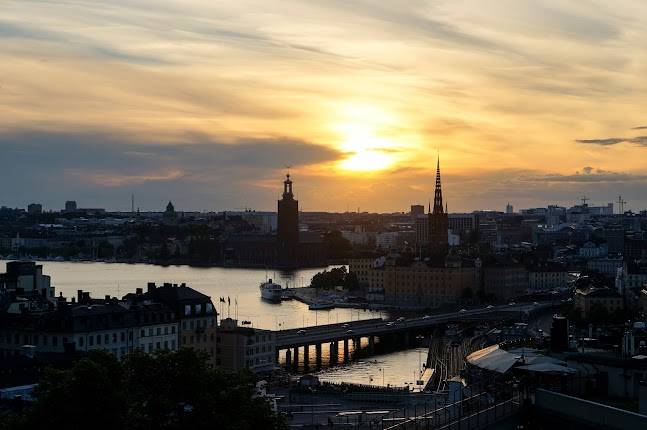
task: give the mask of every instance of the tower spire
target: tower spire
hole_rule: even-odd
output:
[[[439,159],[438,155],[437,165],[436,178],[435,189],[433,214],[439,213],[443,213],[444,211],[442,199],[441,177],[440,170]]]

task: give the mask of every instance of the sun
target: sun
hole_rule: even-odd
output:
[[[343,121],[336,124],[334,128],[340,137],[339,148],[348,156],[338,162],[337,167],[342,170],[356,172],[369,172],[387,169],[395,163],[395,145],[393,141],[381,135],[383,130],[393,119],[378,109],[370,106],[353,105],[343,107]]]

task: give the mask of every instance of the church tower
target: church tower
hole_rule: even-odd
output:
[[[278,242],[278,263],[280,267],[291,268],[297,266],[297,257],[299,242],[298,201],[294,199],[292,188],[292,182],[288,173],[284,182],[284,187],[282,199],[278,201],[277,238]]]
[[[443,208],[443,201],[441,183],[440,166],[438,157],[437,167],[435,189],[433,210],[429,211],[429,226],[428,230],[430,255],[445,255],[448,250],[448,214],[446,208]]]

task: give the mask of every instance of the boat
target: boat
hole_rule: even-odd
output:
[[[274,302],[279,302],[281,301],[283,289],[282,289],[281,285],[273,282],[271,278],[269,280],[260,284],[261,297],[266,300]]]
[[[309,305],[309,310],[318,310],[331,309],[335,307],[334,303],[328,302],[314,302]]]

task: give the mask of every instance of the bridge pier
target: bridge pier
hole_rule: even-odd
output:
[[[315,358],[316,364],[316,368],[320,370],[322,363],[322,347],[321,343],[317,343],[315,346],[315,353],[316,357]]]
[[[305,345],[304,348],[303,363],[304,361],[304,371],[307,372],[309,368],[309,351],[310,345]]]
[[[368,349],[370,353],[373,353],[375,341],[375,336],[369,336],[368,339]]]
[[[285,365],[288,370],[290,369],[291,365],[291,350],[289,347],[286,351],[285,356]]]
[[[338,341],[334,341],[330,343],[329,356],[329,363],[332,365],[337,363],[338,359]]]
[[[353,346],[355,352],[361,348],[361,337],[358,337],[353,339]]]
[[[344,362],[350,361],[349,360],[349,347],[350,339],[344,339],[343,343],[344,353]]]
[[[299,364],[299,348],[297,345],[294,349],[294,359],[293,364],[295,369],[297,369]]]

